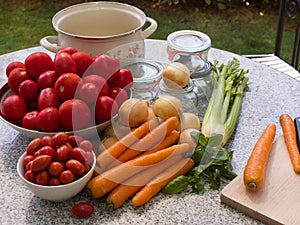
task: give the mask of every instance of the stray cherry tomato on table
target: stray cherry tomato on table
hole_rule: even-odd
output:
[[[72,207],[72,212],[76,217],[81,218],[85,218],[91,216],[94,211],[94,206],[89,203],[85,202],[81,202],[76,204]]]

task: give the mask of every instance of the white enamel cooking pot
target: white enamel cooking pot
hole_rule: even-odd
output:
[[[55,36],[46,36],[40,40],[40,44],[49,51],[56,52],[64,47],[72,46],[78,50],[87,52],[94,56],[101,53],[109,53],[118,58],[144,57],[144,40],[156,31],[157,27],[157,23],[154,19],[147,17],[143,11],[133,6],[124,3],[99,1],[79,4],[68,7],[55,14],[52,19],[52,25],[59,35]],[[145,22],[149,22],[148,27],[144,28]]]

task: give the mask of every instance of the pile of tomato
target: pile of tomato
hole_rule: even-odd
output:
[[[51,132],[63,130],[68,131],[83,129],[93,125],[99,124],[111,119],[118,111],[119,106],[128,98],[128,91],[132,85],[133,81],[131,71],[125,68],[121,68],[119,60],[105,54],[101,54],[94,57],[85,52],[81,52],[72,47],[66,47],[56,53],[53,60],[46,52],[36,52],[27,56],[24,62],[15,61],[10,63],[6,68],[6,74],[8,78],[8,85],[12,92],[12,94],[5,98],[1,106],[1,115],[7,120],[15,124],[27,129]]]

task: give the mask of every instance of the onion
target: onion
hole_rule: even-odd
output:
[[[167,96],[161,96],[157,99],[154,101],[153,110],[156,116],[160,117],[161,119],[165,120],[173,116],[175,116],[179,118],[180,113],[181,115],[182,106],[182,102],[177,98],[173,96],[165,95]]]
[[[198,116],[193,113],[185,112],[180,115],[180,125],[179,123],[180,129],[178,130],[183,131],[187,129],[192,128],[199,130],[200,130],[200,120]]]
[[[148,117],[148,107],[147,102],[140,99],[134,98],[130,98],[132,99],[128,99],[124,102],[122,104],[119,109],[119,119],[120,123],[131,128],[136,127],[147,121]]]
[[[190,129],[185,129],[184,131],[180,133],[179,143],[188,143],[192,150],[193,149],[197,146],[197,143],[191,135],[191,132],[196,132],[200,133],[200,131],[196,129],[192,128],[188,128]]]
[[[186,65],[183,64],[178,62],[175,62],[171,63],[165,67],[162,73],[162,77],[167,87],[175,89],[183,88],[188,85],[190,77],[190,72]]]

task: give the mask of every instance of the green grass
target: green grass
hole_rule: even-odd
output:
[[[159,25],[157,31],[149,38],[160,39],[165,39],[172,32],[177,30],[186,29],[198,30],[207,34],[211,37],[213,47],[234,52],[240,54],[257,54],[272,53],[274,50],[277,22],[277,12],[270,10],[263,15],[265,16],[260,16],[257,9],[244,7],[235,9],[229,9],[224,11],[193,9],[181,9],[173,7],[151,8],[151,1],[143,1],[135,4],[145,12],[147,16],[151,17],[157,21]],[[50,35],[57,35],[51,24],[51,19],[56,12],[63,8],[76,3],[84,1],[74,0],[60,1],[56,0],[48,1],[37,1],[29,0],[25,1],[11,0],[13,1],[0,0],[0,54],[2,54],[29,47],[37,46],[42,37]],[[293,41],[292,32],[286,32],[283,47],[283,54],[285,58],[289,59],[290,50],[287,44]]]

